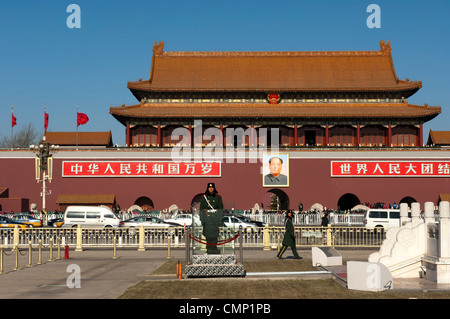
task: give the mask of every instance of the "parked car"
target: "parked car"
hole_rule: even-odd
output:
[[[15,225],[18,225],[19,228],[26,228],[30,227],[28,225],[11,219],[4,216],[0,216],[0,229],[10,228],[14,228]]]
[[[260,221],[257,221],[253,219],[240,214],[234,214],[234,217],[240,220],[241,222],[251,224],[255,226],[253,227],[265,227],[265,223]]]
[[[166,222],[173,223],[177,224],[181,226],[191,226],[192,224],[192,214],[180,214],[176,216],[175,217],[175,218],[164,220]]]
[[[42,227],[43,224],[41,219],[36,218],[30,215],[17,215],[12,219],[18,222],[26,224],[30,227]]]
[[[64,223],[64,219],[62,218],[56,218],[48,220],[47,225],[50,227],[61,227]]]
[[[164,221],[156,217],[150,216],[149,217],[143,216],[137,216],[139,217],[134,217],[124,221],[121,221],[119,224],[120,227],[138,227],[142,225],[145,227],[180,227],[180,225],[175,223],[167,222]]]
[[[236,214],[237,215],[229,214],[225,214],[223,220],[225,227],[233,227],[238,230],[241,225],[243,229],[248,228],[264,227],[266,223],[262,222],[256,221],[242,215]]]
[[[393,227],[400,227],[400,209],[368,209],[365,214],[365,226],[369,228],[373,228],[374,227],[387,229]],[[411,218],[411,213],[408,211],[408,218]]]
[[[106,207],[98,206],[67,206],[64,217],[64,227],[76,227],[79,225],[89,227],[118,227],[120,220],[113,212],[110,208]]]

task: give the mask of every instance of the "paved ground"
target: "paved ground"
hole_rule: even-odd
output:
[[[118,258],[114,259],[112,250],[95,250],[91,249],[80,252],[70,251],[69,259],[65,259],[62,252],[62,259],[54,261],[48,261],[49,257],[48,252],[43,254],[43,264],[37,265],[37,257],[33,255],[32,267],[25,267],[29,263],[26,251],[19,255],[19,269],[15,271],[15,256],[3,254],[4,262],[3,274],[0,274],[0,299],[114,299],[118,297],[128,288],[142,281],[151,279],[158,280],[155,276],[151,276],[152,272],[168,260],[168,252],[164,250],[148,250],[141,252],[134,250],[118,250],[116,255]],[[394,289],[450,289],[450,285],[439,286],[424,280],[402,280],[394,282]],[[276,256],[276,251],[265,251],[257,249],[244,250],[244,260],[272,259]],[[344,259],[353,260],[365,260],[375,250],[341,250],[341,254]],[[75,274],[70,268],[73,264],[80,269],[80,288],[69,288],[67,283],[74,285],[78,282],[73,279]],[[171,250],[170,257],[175,260],[184,260],[184,249]],[[331,270],[345,279],[345,266]],[[312,259],[310,250],[299,250],[300,255],[306,258]],[[286,253],[286,258],[290,255]]]
[[[43,264],[26,267],[28,260],[21,256],[20,269],[16,271],[10,271],[15,267],[14,256],[4,256],[5,261],[4,274],[0,274],[0,298],[5,299],[47,299],[51,298],[66,299],[106,299],[117,298],[128,288],[145,279],[150,278],[150,274],[168,260],[166,250],[149,250],[142,252],[135,250],[122,250],[115,255],[119,258],[113,259],[113,250],[85,250],[81,252],[69,251],[69,259],[64,259],[64,253],[61,259],[50,262],[48,254],[44,254]],[[74,278],[75,272],[67,268],[71,265],[79,266],[81,288],[68,288],[67,282],[74,286],[77,282]],[[175,258],[184,258],[184,250],[172,250],[171,255]],[[35,259],[31,264],[35,264],[39,261]],[[5,259],[12,259],[7,263]]]

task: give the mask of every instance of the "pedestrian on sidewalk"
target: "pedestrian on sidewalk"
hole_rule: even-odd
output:
[[[277,255],[278,258],[281,259],[284,252],[286,251],[287,247],[291,247],[291,249],[295,259],[301,259],[301,258],[298,254],[296,248],[295,239],[295,235],[294,226],[292,220],[293,212],[292,210],[288,210],[286,214],[285,221],[285,232],[284,237],[282,242],[282,246],[280,250]]]

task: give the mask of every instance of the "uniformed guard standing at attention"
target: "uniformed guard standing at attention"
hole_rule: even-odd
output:
[[[207,254],[219,254],[218,246],[217,245],[219,234],[220,228],[223,224],[223,206],[222,197],[218,193],[215,187],[215,183],[208,183],[206,192],[202,197],[200,203],[200,218],[203,228],[203,235],[205,236],[207,243]]]
[[[298,254],[296,248],[295,239],[294,226],[292,220],[293,212],[292,210],[288,210],[286,214],[285,223],[285,232],[284,237],[282,242],[282,246],[280,250],[277,255],[278,258],[281,259],[284,252],[286,251],[287,247],[291,247],[293,254],[295,259],[301,259],[301,258]]]

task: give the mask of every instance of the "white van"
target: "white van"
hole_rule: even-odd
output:
[[[382,227],[386,229],[393,227],[400,227],[400,209],[368,209],[365,214],[365,226],[371,228],[378,227]],[[410,212],[408,215],[410,216]]]
[[[89,227],[118,227],[120,220],[113,212],[110,208],[101,206],[69,206],[66,210],[64,216],[64,227],[76,227],[79,225]]]

